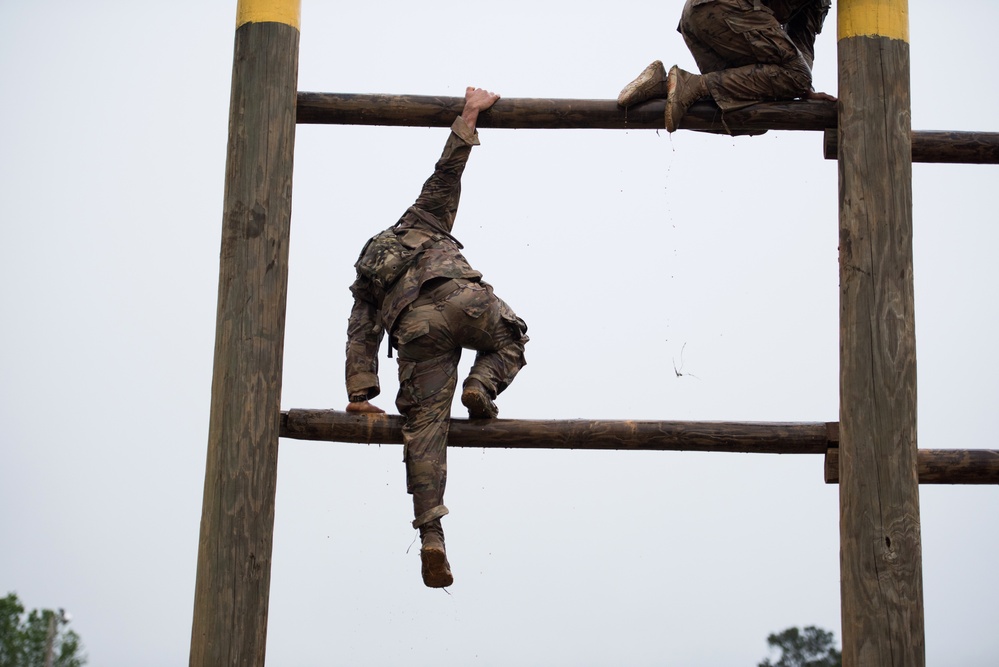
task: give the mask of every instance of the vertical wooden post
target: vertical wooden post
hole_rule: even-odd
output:
[[[916,367],[914,321],[912,234],[911,139],[907,0],[839,0],[838,5],[841,334],[840,451],[841,565],[843,664],[848,667],[920,667],[925,664],[920,524],[916,454]]]
[[[298,62],[300,0],[238,0],[222,230],[215,352],[206,470],[189,665],[195,666],[264,665],[273,533],[287,283]]]

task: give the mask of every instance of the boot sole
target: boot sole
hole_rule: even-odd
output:
[[[437,549],[427,549],[421,551],[422,571],[422,576],[426,587],[439,588],[449,587],[453,582],[453,578],[445,552]]]

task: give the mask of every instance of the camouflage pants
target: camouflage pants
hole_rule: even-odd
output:
[[[733,111],[764,100],[794,99],[811,90],[811,71],[806,59],[768,9],[754,10],[753,0],[719,0],[698,4],[688,0],[683,10],[678,30],[682,35],[702,74],[709,92],[722,111]]]
[[[468,378],[478,380],[493,398],[505,389],[525,364],[526,324],[484,283],[457,281],[431,295],[437,299],[421,296],[399,320],[394,333],[398,346],[399,392],[395,404],[405,419],[403,431],[408,493],[414,494],[417,515],[442,504],[447,475],[446,449],[452,401],[457,382],[457,372],[462,348],[476,350],[477,354]]]

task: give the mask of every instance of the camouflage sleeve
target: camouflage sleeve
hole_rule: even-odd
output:
[[[354,301],[348,323],[345,370],[347,394],[351,396],[366,394],[368,399],[376,397],[380,392],[377,355],[384,332],[379,317],[375,287],[364,277],[358,276],[350,289],[354,296]]]
[[[460,197],[462,175],[471,151],[471,147],[479,144],[477,132],[470,129],[459,116],[453,124],[441,157],[436,163],[434,172],[424,185],[415,203],[416,207],[439,220],[444,231],[451,232]]]
[[[816,35],[820,33],[825,19],[831,5],[831,0],[817,0],[804,8],[792,18],[787,27],[788,35],[801,52],[810,70],[813,66],[814,58],[814,46]]]

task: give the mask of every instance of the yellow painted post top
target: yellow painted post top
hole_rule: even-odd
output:
[[[854,37],[881,37],[909,42],[908,0],[838,0],[838,40]]]
[[[271,22],[282,23],[300,29],[300,13],[301,0],[238,0],[237,9],[237,28],[247,23]]]

